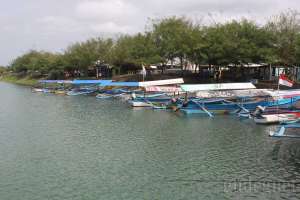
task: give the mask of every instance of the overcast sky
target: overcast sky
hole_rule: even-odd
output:
[[[0,65],[6,65],[10,63],[13,58],[26,52],[31,49],[54,51],[61,51],[73,42],[85,40],[90,37],[101,36],[109,36],[120,33],[133,33],[144,30],[149,19],[175,15],[186,16],[196,20],[201,20],[207,23],[215,21],[224,21],[239,18],[243,16],[257,21],[263,23],[271,15],[276,14],[289,8],[300,10],[300,5],[299,0],[192,0],[10,0],[1,2],[0,11],[0,28],[1,32],[0,43]]]

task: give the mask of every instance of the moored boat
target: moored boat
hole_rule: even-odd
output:
[[[285,123],[294,122],[299,120],[300,118],[300,112],[293,112],[295,113],[290,112],[292,113],[274,114],[263,115],[259,117],[254,117],[254,119],[255,123],[260,124],[268,124]]]
[[[32,88],[32,92],[43,92],[43,88]]]
[[[58,95],[66,95],[67,93],[67,91],[62,89],[58,89],[57,91],[56,89],[54,93]]]
[[[291,124],[286,124],[282,125],[275,131],[270,131],[269,134],[270,137],[283,137],[296,138],[300,138],[299,131],[300,127],[300,123],[293,123]]]
[[[190,92],[196,92],[196,96],[203,97],[201,100],[195,100],[187,102],[186,106],[182,107],[181,111],[187,114],[207,114],[211,116],[215,114],[227,114],[243,112],[243,115],[255,110],[257,106],[272,107],[288,107],[296,101],[300,100],[300,96],[295,95],[291,98],[287,96],[288,92],[284,93],[286,96],[272,96],[269,90],[253,89],[256,87],[250,83],[241,83],[239,84],[235,83],[227,84],[215,84],[193,85],[181,85],[183,91]]]
[[[266,124],[285,123],[289,123],[297,121],[300,119],[300,110],[292,107],[288,108],[272,107],[274,108],[258,106],[255,111],[251,114],[253,117],[254,121],[258,124]]]
[[[74,89],[68,92],[67,93],[68,96],[74,96],[83,95],[87,95],[95,93],[97,91],[96,89],[88,88],[81,88],[77,89]]]
[[[123,97],[126,98],[128,103],[133,107],[152,107],[154,103],[158,103],[169,102],[170,100],[172,98],[162,91],[164,89],[157,87],[159,86],[171,85],[175,85],[180,84],[184,82],[182,78],[179,78],[175,79],[171,79],[155,81],[135,82],[112,82],[107,84],[106,86],[117,87],[124,87],[139,88],[143,88],[144,90],[144,94],[135,94],[135,92],[127,93]],[[155,92],[153,93],[147,93],[146,94],[147,90],[146,88],[151,88],[151,92]],[[169,87],[163,87],[165,88],[169,91],[174,91]],[[155,89],[154,86],[157,86]],[[158,91],[155,90],[160,90]]]

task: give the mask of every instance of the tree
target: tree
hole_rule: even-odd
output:
[[[266,28],[273,34],[274,42],[274,48],[277,58],[275,61],[276,63],[280,63],[286,66],[291,66],[296,63],[297,43],[297,38],[300,31],[300,16],[298,11],[294,10],[288,10],[272,17],[270,21],[267,23]]]
[[[153,36],[156,47],[157,47],[159,56],[163,59],[164,63],[167,63],[168,61],[172,61],[176,58],[180,59],[181,66],[183,70],[184,64],[183,66],[184,61],[187,57],[187,55],[190,51],[189,45],[191,42],[192,38],[191,34],[193,29],[193,25],[191,21],[183,17],[177,18],[179,17],[171,17],[167,18],[157,21],[159,22],[153,22]]]
[[[84,72],[86,72],[90,66],[94,65],[97,60],[105,61],[108,62],[111,49],[113,45],[113,41],[110,39],[93,38],[84,42],[78,43],[72,44],[74,45],[69,46],[65,52],[63,57],[65,61],[64,66],[65,64],[65,69],[70,70],[81,70]]]

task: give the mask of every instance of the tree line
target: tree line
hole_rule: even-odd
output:
[[[239,65],[250,63],[264,63],[275,64],[289,67],[300,64],[300,23],[299,12],[295,10],[288,10],[272,17],[263,25],[259,24],[255,21],[246,19],[234,20],[224,23],[216,23],[207,25],[200,23],[196,23],[191,19],[184,17],[178,17],[174,16],[152,21],[150,26],[145,31],[132,35],[122,35],[116,39],[110,38],[92,38],[82,42],[76,42],[65,49],[63,53],[56,53],[32,50],[14,59],[9,67],[15,72],[26,72],[31,71],[39,72],[43,74],[61,74],[66,71],[79,70],[84,73],[98,61],[104,62],[124,72],[140,69],[142,65],[159,64],[163,67],[168,63],[176,59],[180,61],[180,65],[183,71],[188,64],[192,64],[199,68],[201,65],[218,66]]]

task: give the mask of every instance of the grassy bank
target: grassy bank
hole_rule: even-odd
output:
[[[37,79],[33,79],[29,77],[27,77],[19,78],[15,76],[10,74],[8,74],[0,76],[0,81],[12,83],[22,85],[29,86],[33,86],[37,84],[38,82],[38,80]]]

